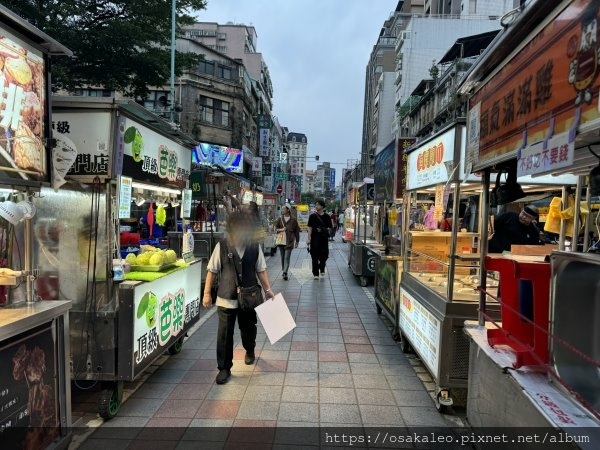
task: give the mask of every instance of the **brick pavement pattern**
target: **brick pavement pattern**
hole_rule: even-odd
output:
[[[170,357],[122,406],[118,416],[106,422],[79,447],[83,449],[103,448],[196,448],[199,441],[216,444],[232,439],[232,427],[266,427],[274,432],[244,433],[244,440],[258,439],[259,449],[277,441],[274,427],[368,427],[375,426],[412,427],[446,427],[454,425],[435,409],[434,402],[406,356],[391,336],[389,322],[376,314],[371,288],[362,288],[347,266],[348,244],[332,243],[325,279],[313,280],[310,268],[310,259],[304,247],[293,251],[289,281],[282,280],[279,253],[267,260],[273,291],[282,292],[298,327],[274,345],[270,344],[259,322],[255,364],[245,366],[239,331],[236,329],[233,374],[226,385],[215,385],[214,380],[217,373],[216,356],[217,314],[213,315],[186,341],[180,354]]]

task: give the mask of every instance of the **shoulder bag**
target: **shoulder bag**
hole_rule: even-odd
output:
[[[282,231],[278,232],[276,237],[275,244],[277,246],[284,246],[287,244],[286,231]],[[276,227],[279,228],[287,228],[286,224],[284,223],[283,219],[279,218],[278,224],[280,223],[283,225],[280,227]]]
[[[246,311],[252,310],[264,302],[261,286],[257,284],[251,287],[243,287],[241,272],[239,271],[237,262],[233,252],[228,247],[228,256],[235,269],[236,277],[236,283],[238,306],[241,310]],[[241,260],[237,256],[237,260]]]

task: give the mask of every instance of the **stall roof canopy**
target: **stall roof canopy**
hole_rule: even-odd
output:
[[[0,4],[0,22],[5,24],[26,37],[31,41],[37,44],[44,49],[48,53],[52,55],[61,55],[72,56],[72,51],[31,24],[4,6]]]
[[[119,109],[129,114],[134,118],[141,120],[143,123],[148,124],[158,132],[169,137],[187,147],[193,147],[197,145],[197,141],[196,141],[173,125],[162,117],[155,114],[134,101],[129,101],[124,103],[117,103]]]
[[[480,55],[490,44],[499,32],[501,30],[496,30],[471,36],[458,38],[453,45],[442,58],[439,62],[441,64],[448,63],[460,58],[467,58]]]

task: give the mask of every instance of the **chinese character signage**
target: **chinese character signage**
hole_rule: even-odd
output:
[[[160,355],[177,340],[184,336],[185,332],[198,320],[200,311],[200,286],[197,280],[200,280],[201,264],[194,264],[189,266],[184,270],[180,270],[150,283],[142,283],[134,288],[133,329],[133,371],[135,376],[147,367],[156,357]]]
[[[252,171],[255,175],[260,176],[262,172],[262,158],[260,157],[253,157],[252,162]]]
[[[407,189],[412,190],[417,188],[433,186],[437,184],[447,182],[450,176],[444,163],[448,161],[453,161],[455,149],[455,128],[449,130],[413,151],[408,155],[407,166]]]
[[[329,189],[333,191],[334,189],[335,191],[335,176],[336,174],[335,169],[331,168],[329,173],[330,177],[329,178]]]
[[[120,176],[119,179],[119,218],[127,218],[131,217],[131,211],[132,189],[132,180],[130,177]]]
[[[300,163],[296,161],[290,163],[290,175],[293,176],[297,176],[301,174],[300,165]]]
[[[487,167],[497,162],[516,157],[518,152],[532,143],[546,140],[550,135],[571,132],[600,118],[598,99],[600,66],[597,55],[600,51],[600,44],[597,23],[600,15],[597,1],[577,0],[572,2],[539,32],[535,35],[531,35],[529,41],[516,56],[505,62],[499,72],[469,99],[469,154],[473,155],[475,170]]]
[[[29,45],[3,28],[0,40],[0,177],[44,181],[48,181],[48,164],[44,142],[46,134],[45,126],[46,108],[46,69],[42,52]]]
[[[394,181],[395,175],[394,167],[396,159],[396,142],[395,139],[375,156],[374,163],[375,202],[392,202],[394,197]]]
[[[237,173],[243,173],[243,157],[244,153],[241,149],[237,149],[229,147],[206,143],[202,142],[192,150],[192,164],[195,166],[219,167],[228,172]]]
[[[124,145],[123,168],[123,174],[131,177],[136,180],[162,185],[171,185],[180,188],[185,187],[190,175],[191,163],[190,150],[136,122],[128,118],[119,131]]]
[[[259,115],[258,118],[258,128],[261,129],[270,129],[272,125],[270,116],[268,115]]]
[[[71,147],[67,143],[72,142],[75,148],[76,156],[67,173],[68,178],[84,181],[90,181],[97,176],[102,179],[111,178],[110,144],[111,136],[111,112],[96,112],[76,113],[57,111],[53,113],[52,127],[53,131],[53,137],[57,139],[58,147],[62,149]],[[64,155],[60,160],[64,159]]]
[[[406,176],[408,155],[406,154],[406,150],[414,144],[415,140],[414,138],[399,138],[397,143],[398,147],[396,163],[396,185],[395,198],[398,199],[402,198],[404,196],[404,192],[406,188]]]
[[[2,448],[10,449],[38,449],[49,448],[54,440],[60,437],[57,379],[57,361],[54,326],[46,325],[34,332],[28,331],[15,336],[0,347],[0,359],[2,363],[0,367],[0,432]]]
[[[518,155],[517,172],[518,177],[526,175],[533,175],[551,171],[561,168],[568,167],[573,164],[574,150],[574,141],[569,142],[569,131],[555,136],[548,140],[531,145],[520,151]]]
[[[269,144],[270,130],[265,128],[261,128],[259,132],[259,155],[264,157],[269,156],[270,145]]]

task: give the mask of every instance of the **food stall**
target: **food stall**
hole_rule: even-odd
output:
[[[459,217],[462,184],[469,181],[463,171],[461,155],[465,155],[465,124],[458,123],[443,130],[437,135],[410,149],[407,156],[407,176],[404,214],[406,218],[404,236],[405,245],[404,266],[400,288],[398,323],[401,335],[403,351],[407,351],[411,348],[420,356],[436,383],[436,406],[441,410],[453,404],[465,404],[468,370],[468,341],[462,333],[464,320],[477,318],[478,297],[475,289],[479,271],[478,258],[473,255],[477,234],[460,228],[456,219],[451,231],[442,231],[437,227],[443,211],[451,210],[455,218]],[[435,205],[422,199],[435,197]],[[429,215],[437,215],[431,223]],[[450,192],[453,200],[449,202]]]
[[[35,209],[42,187],[51,181],[51,165],[48,157],[51,140],[49,94],[50,88],[50,58],[55,55],[72,55],[69,50],[0,4],[0,76],[3,92],[0,119],[0,361],[0,440],[3,448],[42,449],[47,448],[67,448],[72,438],[70,388],[68,375],[69,359],[69,299],[57,296],[56,301],[46,301],[37,284],[38,267],[40,255],[34,241],[33,228],[44,217]]]
[[[400,281],[402,274],[403,261],[397,223],[397,214],[404,192],[404,188],[398,189],[398,184],[405,185],[406,164],[403,150],[400,143],[404,141],[394,139],[388,146],[375,156],[374,165],[375,175],[374,179],[375,225],[375,238],[378,245],[368,244],[369,249],[375,254],[375,296],[376,307],[379,314],[383,313],[396,325],[397,321],[399,290]],[[394,337],[400,337],[397,328],[393,332]]]
[[[172,128],[169,123],[134,102],[117,102],[113,99],[70,97],[53,97],[54,136],[57,142],[55,153],[72,164],[58,192],[43,192],[36,206],[44,219],[33,228],[43,255],[39,281],[48,296],[60,296],[72,301],[73,306],[69,314],[72,379],[77,386],[84,381],[102,389],[98,407],[101,417],[110,418],[117,414],[122,400],[123,381],[133,380],[165,351],[179,352],[187,331],[199,318],[201,264],[198,260],[176,261],[178,255],[172,249],[164,251],[166,230],[174,229],[179,218],[189,219],[191,215],[191,192],[186,187],[189,177],[193,142],[187,136]],[[142,224],[141,231],[129,228],[124,223]]]
[[[473,69],[466,81],[463,92],[469,95],[469,158],[474,169],[484,173],[482,219],[485,224],[489,214],[491,174],[507,164],[516,165],[519,173],[533,176],[574,174],[577,178],[573,205],[568,204],[567,189],[563,189],[559,231],[559,250],[550,253],[548,263],[544,257],[488,254],[481,248],[480,264],[499,274],[501,297],[491,295],[484,279],[480,281],[480,320],[467,322],[465,330],[470,342],[470,372],[467,414],[473,427],[543,427],[553,437],[559,434],[575,448],[597,448],[600,443],[600,369],[598,347],[598,274],[600,263],[596,245],[600,232],[597,221],[599,196],[600,114],[597,107],[600,81],[598,77],[596,23],[600,18],[597,1],[547,1],[544,8],[528,8],[511,18],[512,22]],[[502,121],[496,129],[490,129],[486,117],[493,106],[508,94],[528,87],[532,79],[536,84],[535,95],[525,103],[519,121]],[[519,289],[523,280],[532,284],[533,310],[528,312],[521,310],[523,294]],[[501,320],[493,320],[488,313],[490,304],[497,301],[501,306]],[[566,245],[569,225],[573,232],[573,246]],[[485,227],[482,231],[482,242],[487,239]]]
[[[375,276],[375,248],[383,249],[382,245],[378,244],[374,238],[373,229],[374,205],[373,206],[374,192],[374,180],[371,178],[364,178],[362,182],[356,182],[352,184],[355,191],[356,213],[354,217],[354,231],[350,245],[348,265],[355,276],[359,277],[361,286],[366,287]]]

